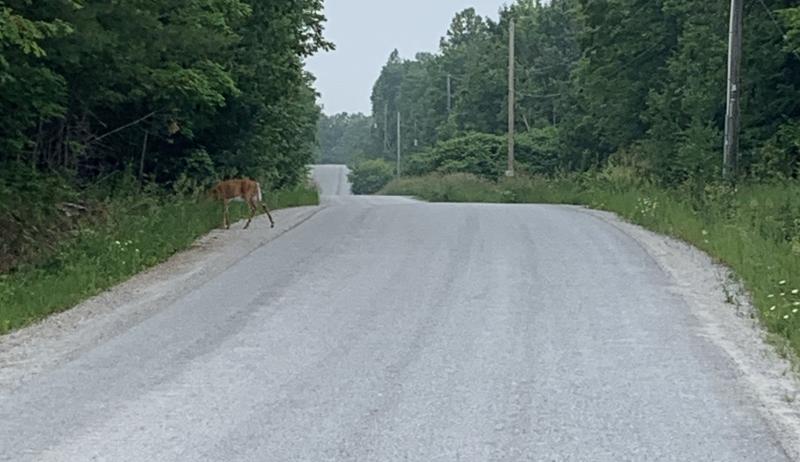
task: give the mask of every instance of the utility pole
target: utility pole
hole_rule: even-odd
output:
[[[731,0],[729,47],[727,90],[727,106],[725,128],[724,161],[723,175],[726,180],[731,181],[736,179],[739,147],[741,80],[743,10],[743,0]]]
[[[141,189],[143,183],[143,179],[145,158],[147,151],[148,145],[149,131],[145,130],[144,137],[141,154],[140,158],[139,173],[139,188]]]
[[[401,174],[401,114],[398,110],[397,115],[397,176],[399,177]]]
[[[384,136],[384,153],[389,154],[388,129],[388,102],[385,102],[384,107],[384,122],[383,126]]]
[[[511,18],[509,28],[509,58],[508,85],[509,89],[508,100],[508,168],[506,175],[512,178],[515,174],[514,168],[515,160],[515,142],[514,138],[515,128],[515,102],[516,98],[515,91],[515,21]]]
[[[451,75],[447,73],[447,110],[448,114],[450,114],[452,109],[452,96],[451,87],[452,89],[451,82]]]

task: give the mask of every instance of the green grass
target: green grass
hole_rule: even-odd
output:
[[[104,205],[105,218],[85,223],[78,227],[45,258],[33,264],[19,266],[15,271],[0,275],[0,334],[25,326],[54,313],[62,311],[127,279],[133,275],[166,260],[177,252],[187,248],[199,237],[220,226],[222,221],[221,205],[217,203],[170,197],[140,196],[112,201]],[[318,192],[306,186],[267,194],[267,202],[272,209],[319,204]],[[232,218],[242,218],[246,214],[244,205],[232,206]]]
[[[763,323],[769,331],[787,342],[796,353],[800,353],[800,236],[800,183],[796,181],[746,184],[734,189],[719,185],[688,186],[676,189],[664,189],[638,179],[634,172],[619,168],[613,168],[601,173],[574,176],[557,179],[533,178],[503,179],[497,183],[462,174],[398,179],[392,182],[383,190],[383,194],[416,196],[422,199],[437,202],[557,203],[582,205],[614,212],[629,221],[658,232],[676,237],[694,245],[729,267],[737,274],[752,296]]]

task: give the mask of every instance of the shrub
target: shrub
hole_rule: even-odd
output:
[[[349,179],[352,185],[352,191],[356,194],[373,194],[379,191],[394,178],[394,173],[391,164],[383,160],[377,159],[365,161],[355,166],[349,175]]]
[[[502,178],[507,168],[507,157],[508,141],[507,136],[481,133],[468,133],[458,137],[443,141],[428,149],[412,156],[408,161],[406,171],[409,175],[420,176],[432,173],[444,174],[465,173],[492,180]],[[542,174],[553,175],[559,168],[559,145],[557,129],[553,128],[545,129],[536,129],[520,134],[515,138],[517,169],[532,174]]]

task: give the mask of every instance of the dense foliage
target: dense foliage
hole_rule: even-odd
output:
[[[322,38],[322,0],[163,0],[112,2],[97,0],[56,0],[44,2],[25,0],[0,0],[0,164],[5,171],[22,168],[59,172],[85,184],[124,169],[155,183],[192,186],[220,176],[247,175],[263,178],[276,188],[297,183],[313,153],[318,110],[311,76],[304,72],[302,58],[332,46]]]
[[[491,179],[497,179],[505,174],[508,166],[507,154],[508,150],[508,136],[474,132],[469,132],[459,136],[439,142],[430,148],[426,148],[407,159],[405,172],[410,175],[422,175],[428,173],[468,173]],[[519,167],[527,173],[550,175],[557,173],[559,149],[553,128],[532,129],[515,137],[516,159]]]
[[[351,171],[348,178],[352,186],[352,192],[356,194],[373,194],[378,192],[394,178],[394,170],[392,165],[381,159],[372,159],[358,163]]]
[[[520,168],[542,173],[596,169],[610,163],[630,165],[662,184],[676,186],[688,182],[703,183],[720,177],[725,108],[728,14],[729,2],[690,0],[553,0],[549,2],[518,0],[500,10],[499,20],[485,19],[468,8],[455,16],[437,54],[420,54],[408,61],[393,52],[373,88],[373,144],[379,147],[372,155],[392,159],[398,141],[394,130],[398,110],[402,118],[402,149],[410,159],[409,173],[462,171],[492,177],[501,169],[501,137],[507,130],[507,82],[508,28],[511,17],[517,22],[517,130],[536,139],[534,154],[519,156]],[[800,7],[793,0],[766,0],[747,4],[745,14],[741,174],[756,178],[797,177],[800,157]],[[451,91],[448,105],[448,75]]]

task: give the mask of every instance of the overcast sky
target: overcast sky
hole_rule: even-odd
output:
[[[437,51],[440,37],[445,34],[455,13],[469,7],[475,7],[479,14],[496,19],[501,6],[508,2],[501,0],[326,0],[326,37],[335,43],[338,48],[334,52],[318,54],[308,60],[307,67],[317,78],[317,89],[321,93],[325,113],[332,114],[342,112],[360,112],[367,113],[371,112],[370,97],[372,87],[393,48],[397,48],[403,58],[412,58],[418,51]]]

